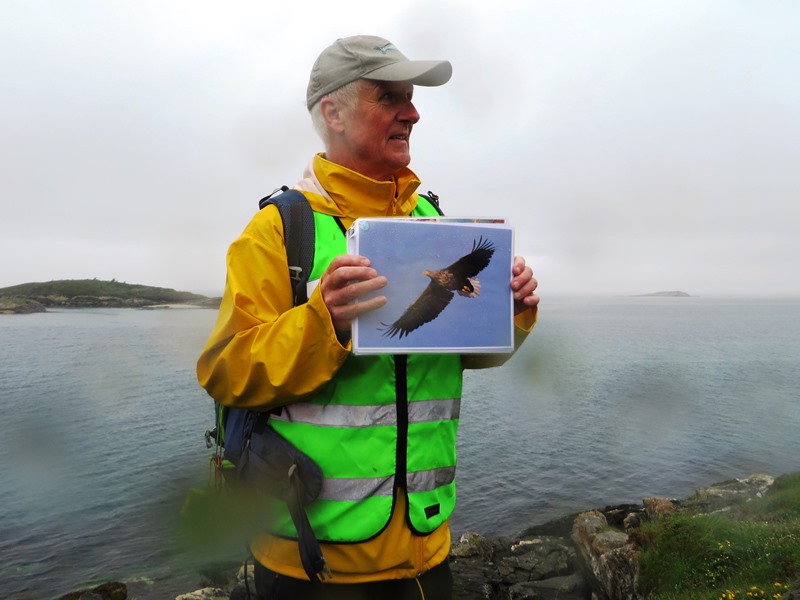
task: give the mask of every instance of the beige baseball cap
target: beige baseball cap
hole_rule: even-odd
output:
[[[397,49],[391,42],[376,36],[360,35],[338,39],[323,51],[317,59],[312,69],[307,90],[307,106],[309,110],[324,96],[349,83],[358,79],[364,79],[410,83],[423,86],[439,86],[448,82],[452,74],[452,67],[449,61],[435,60],[410,60]]]

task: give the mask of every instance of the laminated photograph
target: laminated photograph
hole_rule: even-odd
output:
[[[500,219],[471,219],[440,217],[424,218],[364,218],[355,220],[348,233],[348,252],[369,258],[374,269],[389,280],[387,286],[374,294],[387,296],[387,305],[358,317],[352,324],[352,349],[355,354],[454,353],[504,353],[513,351],[513,298],[510,286],[513,251],[513,231]]]

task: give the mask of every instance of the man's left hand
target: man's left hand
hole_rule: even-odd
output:
[[[535,291],[538,285],[538,281],[533,276],[533,272],[531,267],[527,265],[525,259],[520,256],[515,256],[513,261],[512,272],[511,288],[513,292],[514,301],[515,315],[520,313],[527,309],[538,305],[539,298]]]

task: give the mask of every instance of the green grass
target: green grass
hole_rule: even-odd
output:
[[[756,598],[781,598],[800,573],[800,474],[778,479],[766,496],[738,506],[724,513],[701,515],[683,514],[645,524],[637,535],[641,547],[639,590],[651,600],[742,600]]]

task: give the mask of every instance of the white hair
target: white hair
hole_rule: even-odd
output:
[[[330,138],[328,129],[321,111],[321,101],[326,98],[330,98],[338,105],[340,109],[353,109],[357,102],[361,79],[350,82],[326,95],[311,107],[310,111],[313,127],[322,140],[327,150],[329,144]]]

